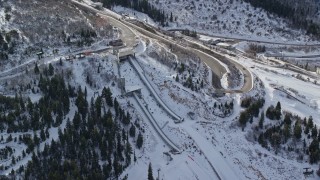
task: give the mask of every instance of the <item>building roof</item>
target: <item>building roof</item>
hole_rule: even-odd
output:
[[[226,47],[230,47],[231,45],[226,43],[220,42],[216,44],[218,45],[216,46]]]
[[[124,57],[131,55],[135,54],[134,53],[134,51],[130,49],[124,51],[120,51],[119,54],[119,58]]]
[[[140,90],[142,87],[138,85],[133,85],[135,86],[125,86],[125,92],[128,93],[135,91]]]

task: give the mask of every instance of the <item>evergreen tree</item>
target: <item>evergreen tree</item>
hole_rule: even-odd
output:
[[[276,114],[275,115],[277,120],[279,120],[281,116],[281,105],[279,101],[278,102],[275,109],[276,113],[275,111]]]
[[[117,118],[119,114],[119,104],[116,97],[115,99],[114,97],[114,104],[113,102],[116,116]]]
[[[264,113],[262,110],[259,122],[259,128],[262,129],[263,128],[264,118]]]
[[[87,113],[88,103],[86,99],[85,100],[85,95],[82,93],[81,88],[80,88],[78,92],[78,97],[77,95],[76,103],[75,103],[78,109],[78,110],[81,114],[83,118],[85,117]]]
[[[102,91],[102,95],[105,99],[107,104],[111,107],[113,107],[113,104],[112,93],[109,87],[107,88],[104,87]]]
[[[294,129],[294,135],[296,139],[300,139],[301,137],[302,129],[300,123],[297,121],[296,121]]]
[[[52,76],[54,75],[54,68],[50,62],[49,66],[48,73],[51,77]]]
[[[45,141],[46,137],[45,133],[43,129],[41,129],[40,135],[41,141]]]
[[[151,162],[149,163],[148,172],[148,180],[154,180],[153,175]]]
[[[40,72],[39,68],[37,63],[36,62],[34,70],[35,74],[39,74]]]
[[[12,162],[11,162],[13,165],[16,164],[15,156],[12,156]]]
[[[266,141],[265,141],[263,133],[261,133],[258,138],[258,140],[259,144],[263,147],[266,147]]]
[[[315,124],[311,131],[311,135],[314,140],[316,138],[318,133],[317,127]]]
[[[131,126],[129,130],[129,134],[131,137],[135,137],[135,130],[136,132],[135,128],[136,129],[134,125],[132,123]]]
[[[178,73],[175,79],[176,82],[179,82],[179,78]]]
[[[138,161],[137,160],[135,153],[135,150],[134,152],[134,162]]]
[[[285,138],[285,142],[290,138],[291,134],[291,126],[287,124],[285,124],[284,127],[283,133]]]
[[[312,116],[309,116],[307,125],[309,129],[310,127],[310,129],[313,128],[313,120]]]
[[[136,144],[138,145],[136,146],[140,149],[142,147],[143,143],[143,137],[141,133],[142,132],[139,132]]]
[[[248,115],[246,111],[244,111],[240,113],[239,122],[242,127],[245,127],[248,120]]]
[[[284,121],[285,124],[291,125],[291,115],[287,113],[285,116]]]
[[[309,155],[310,161],[311,165],[312,163],[316,163],[320,160],[320,156],[319,141],[316,139],[314,139],[311,143],[309,147],[309,151],[310,157]]]
[[[249,121],[251,125],[253,122],[253,116],[251,116]]]
[[[306,126],[304,132],[306,135],[309,134],[310,131],[309,126]]]

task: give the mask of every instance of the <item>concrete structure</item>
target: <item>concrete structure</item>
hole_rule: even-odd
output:
[[[223,48],[229,50],[234,50],[235,48],[231,45],[227,43],[223,42],[220,42],[216,44],[218,47]]]
[[[125,94],[128,95],[132,96],[133,94],[133,92],[135,92],[139,94],[141,94],[141,87],[137,85],[133,86],[125,86]]]
[[[132,66],[138,74],[140,78],[146,86],[155,99],[172,118],[173,116],[173,121],[176,123],[180,123],[184,121],[184,119],[179,116],[172,111],[172,109],[167,106],[161,99],[148,80],[145,75],[143,70],[138,62],[133,58],[129,58],[129,61]]]
[[[132,96],[133,94],[131,93],[136,92],[137,94],[141,94],[141,89],[142,87],[137,85],[133,86],[126,86],[125,83],[125,79],[124,77],[120,77],[122,78],[118,79],[118,88],[122,90],[121,91],[122,95],[127,95]]]
[[[120,62],[127,59],[131,56],[135,56],[135,52],[131,49],[125,49],[113,48],[113,55],[117,56],[118,61],[120,61]]]
[[[130,56],[135,56],[135,54],[133,50],[132,49],[128,49],[128,50],[121,51],[119,52],[119,56],[118,57],[120,61],[128,59]]]
[[[320,74],[320,67],[316,67],[316,72],[319,76]]]
[[[223,42],[219,39],[215,39],[217,40],[210,39],[210,41],[209,39],[207,43],[211,45],[216,45],[221,42]]]
[[[159,126],[157,122],[153,116],[149,111],[147,108],[147,104],[146,106],[134,91],[133,94],[134,98],[144,113],[147,118],[150,122],[153,127],[162,139],[172,150],[175,154],[177,154],[181,153],[181,151],[178,146],[174,144],[171,140],[162,130]]]
[[[190,118],[191,120],[195,120],[196,118],[196,116],[194,112],[188,112],[187,114]]]

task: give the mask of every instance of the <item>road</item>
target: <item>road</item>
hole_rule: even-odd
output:
[[[195,54],[205,63],[209,66],[212,71],[220,80],[227,71],[225,67],[221,64],[220,60],[208,53],[217,53],[199,43],[193,41],[187,40],[192,46],[185,47],[172,40],[168,37],[158,32],[155,28],[151,26],[147,28],[152,28],[153,33],[132,23],[122,20],[121,20],[120,16],[106,12],[102,12],[93,8],[89,6],[84,5],[75,1],[74,2],[86,10],[92,11],[109,20],[110,24],[119,28],[122,29],[123,33],[122,32],[121,37],[128,47],[132,47],[136,44],[135,40],[136,36],[132,29],[134,29],[143,35],[160,41],[165,44],[170,45],[174,45],[187,51],[193,52]],[[244,74],[245,80],[244,86],[239,90],[223,90],[224,92],[231,93],[242,93],[249,92],[252,88],[252,76],[250,72],[243,66],[237,62],[226,57],[225,57],[231,63],[235,65],[237,69],[238,69]]]
[[[83,4],[78,2],[74,0],[71,1],[80,8],[85,11],[88,11],[96,13],[96,15],[100,15],[99,16],[104,18],[107,19],[109,24],[120,29],[121,30],[120,35],[120,39],[122,39],[128,48],[129,47],[135,47],[133,46],[137,43],[136,40],[136,34],[126,25],[120,22],[119,19],[122,16],[118,16],[115,14],[109,14],[111,13],[105,14],[107,13],[98,10],[88,5]]]
[[[245,80],[244,86],[239,90],[223,90],[224,92],[229,93],[243,93],[248,92],[252,89],[253,85],[252,80],[252,76],[250,72],[243,66],[234,60],[232,60],[229,58],[217,52],[213,52],[212,50],[205,46],[204,46],[200,43],[192,41],[185,39],[186,40],[191,44],[191,47],[187,46],[188,47],[184,47],[173,41],[168,38],[163,38],[167,36],[163,35],[163,37],[160,36],[150,32],[135,25],[131,24],[127,22],[123,22],[125,23],[139,31],[141,33],[152,38],[157,39],[161,41],[166,44],[170,44],[178,46],[188,51],[190,51],[197,55],[200,59],[208,65],[213,72],[214,73],[221,79],[224,74],[228,72],[227,71],[217,58],[212,55],[208,54],[211,53],[215,53],[223,56],[231,63],[235,65],[237,69],[238,69],[244,74]],[[156,28],[152,30],[156,31]]]
[[[233,37],[218,35],[211,35],[203,33],[197,33],[199,34],[214,38],[220,38],[234,40],[245,41],[249,42],[262,43],[266,44],[283,45],[292,46],[309,47],[319,47],[320,45],[320,43],[308,43],[310,44],[304,43],[306,44],[298,43],[293,43],[279,42],[262,40],[258,40],[247,38],[241,38]],[[170,29],[167,31],[181,31],[186,29]]]
[[[244,76],[244,84],[241,88],[240,90],[224,90],[225,92],[230,93],[242,93],[249,92],[253,87],[253,79],[252,75],[249,71],[248,69],[243,66],[233,57],[228,57],[216,51],[212,51],[211,49],[204,45],[200,42],[195,40],[192,40],[187,38],[186,40],[194,44],[195,44],[201,48],[205,51],[208,51],[220,55],[218,56],[222,56],[235,66],[235,67],[241,71]]]
[[[108,46],[107,48],[103,48],[95,50],[89,50],[91,49],[76,51],[71,53],[67,55],[64,55],[50,56],[39,59],[36,57],[32,58],[25,62],[12,68],[7,69],[1,72],[0,73],[0,80],[11,78],[26,71],[26,70],[30,71],[34,70],[35,64],[36,62],[39,67],[60,60],[60,58],[63,58],[67,56],[75,56],[82,53],[89,51],[92,53],[99,53],[110,49]]]
[[[168,37],[164,35],[161,36],[146,30],[138,26],[125,21],[122,21],[122,22],[138,31],[142,34],[150,38],[155,39],[161,42],[170,46],[171,45],[176,46],[186,51],[191,52],[195,54],[204,62],[208,65],[213,72],[214,73],[221,79],[222,77],[227,71],[223,65],[221,64],[219,60],[218,60],[214,57],[204,52],[199,50],[192,47],[185,47],[176,42],[172,40]],[[152,29],[156,32],[158,31],[156,29]]]
[[[111,25],[117,27],[121,30],[120,35],[121,39],[123,39],[125,43],[128,47],[134,47],[135,44],[136,46],[136,36],[134,32],[128,27],[122,23],[119,23],[119,22],[116,18],[102,14],[97,10],[88,6],[86,6],[76,1],[72,1],[76,4],[80,6],[77,7],[79,7],[86,11],[93,11],[103,17],[106,18]],[[50,63],[50,59],[56,59],[60,57],[65,57],[63,56],[59,56],[55,57],[49,57],[49,60],[45,60],[48,58],[45,58],[38,60],[38,58],[34,58],[22,64],[18,65],[14,67],[1,72],[0,73],[0,77],[1,79],[5,79],[8,77],[6,76],[11,76],[14,74],[22,73],[23,72],[27,70],[25,69],[32,70],[34,67],[34,63],[37,62],[39,66],[44,65],[42,64]],[[81,51],[77,52],[73,52],[68,55],[75,55],[81,53]],[[92,52],[100,52],[105,50],[103,49],[101,50],[89,50]],[[104,49],[107,50],[108,48]]]
[[[294,58],[319,58],[320,56],[320,54],[308,55],[288,55],[284,54],[280,53],[282,54],[265,54],[266,57],[276,57],[281,58],[285,57]]]
[[[117,27],[123,30],[123,33],[129,33],[121,37],[128,47],[132,47],[136,43],[131,41],[135,38],[135,34],[132,29],[136,30],[137,31],[143,35],[153,39],[155,39],[165,44],[169,45],[173,45],[183,49],[186,51],[190,51],[194,53],[211,68],[212,72],[218,76],[220,80],[222,77],[227,71],[223,65],[215,58],[203,52],[193,48],[181,46],[176,42],[172,40],[169,39],[169,37],[165,38],[163,38],[167,36],[161,36],[151,32],[136,25],[132,23],[123,20],[122,21],[120,17],[110,13],[104,12],[102,12],[93,8],[89,6],[86,6],[78,2],[74,1],[71,1],[78,5],[78,7],[82,8],[82,9],[97,13],[100,16],[108,19],[112,25]],[[156,31],[158,30],[154,29],[152,30]]]
[[[165,43],[169,43],[173,45],[177,45],[180,47],[192,52],[198,56],[202,61],[208,65],[213,72],[214,73],[221,79],[224,74],[228,72],[227,71],[223,65],[219,62],[223,59],[218,59],[214,56],[217,54],[224,57],[228,62],[233,64],[238,69],[243,73],[245,80],[243,87],[239,90],[230,90],[226,89],[222,91],[229,93],[244,93],[248,92],[252,89],[253,85],[253,78],[251,73],[245,67],[240,64],[234,59],[225,56],[225,55],[211,49],[203,45],[200,41],[192,40],[188,38],[184,38],[190,45],[186,47],[184,47],[180,45],[172,40],[169,39],[169,37],[165,38],[163,37],[167,37],[164,35],[160,36],[150,32],[138,26],[129,23],[128,26],[131,26],[140,32],[141,32],[146,35],[155,39],[161,40]],[[151,29],[155,32],[161,34],[154,27],[150,26],[147,27]]]

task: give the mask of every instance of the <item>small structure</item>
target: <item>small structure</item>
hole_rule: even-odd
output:
[[[85,56],[85,55],[81,53],[79,58],[81,59],[86,57]]]
[[[38,59],[44,58],[43,57],[44,52],[42,51],[39,52],[35,54],[38,56]]]
[[[134,94],[131,93],[136,92],[140,94],[141,94],[141,87],[137,85],[133,86],[125,86],[125,94],[130,96]]]
[[[217,88],[213,94],[213,97],[221,97],[225,96],[225,92],[222,90],[218,89]]]
[[[221,42],[223,42],[219,39],[217,39],[213,40],[215,39],[210,39],[209,41],[208,39],[208,44],[215,45],[216,45]]]
[[[68,55],[65,59],[67,60],[65,61],[71,61],[71,57],[69,56]]]
[[[115,40],[111,40],[109,43],[110,46],[123,46],[124,44],[122,40],[121,39],[117,39]]]
[[[229,50],[234,50],[235,48],[231,45],[227,43],[223,42],[222,42],[215,44],[219,47]]]
[[[123,51],[121,51],[119,53],[119,60],[121,61],[125,60],[129,57],[131,56],[135,56],[135,54],[133,50],[131,49]]]
[[[118,82],[118,86],[120,90],[121,88],[121,92],[123,95],[127,95],[132,96],[133,94],[133,92],[138,92],[136,93],[141,94],[141,89],[142,87],[138,85],[128,86],[125,85],[125,78],[123,77],[119,79]]]
[[[319,76],[320,74],[320,67],[316,67],[316,72]]]
[[[191,120],[195,120],[196,117],[194,112],[188,112],[187,114],[190,118]]]
[[[173,160],[173,159],[170,153],[168,152],[163,152],[163,153],[166,157],[166,159],[168,162]]]
[[[314,176],[313,172],[314,174],[314,170],[308,170],[311,168],[303,168],[305,171],[303,173],[305,177],[313,175]]]
[[[75,55],[76,59],[81,59],[85,58],[85,55],[82,53],[77,54],[76,57]]]

